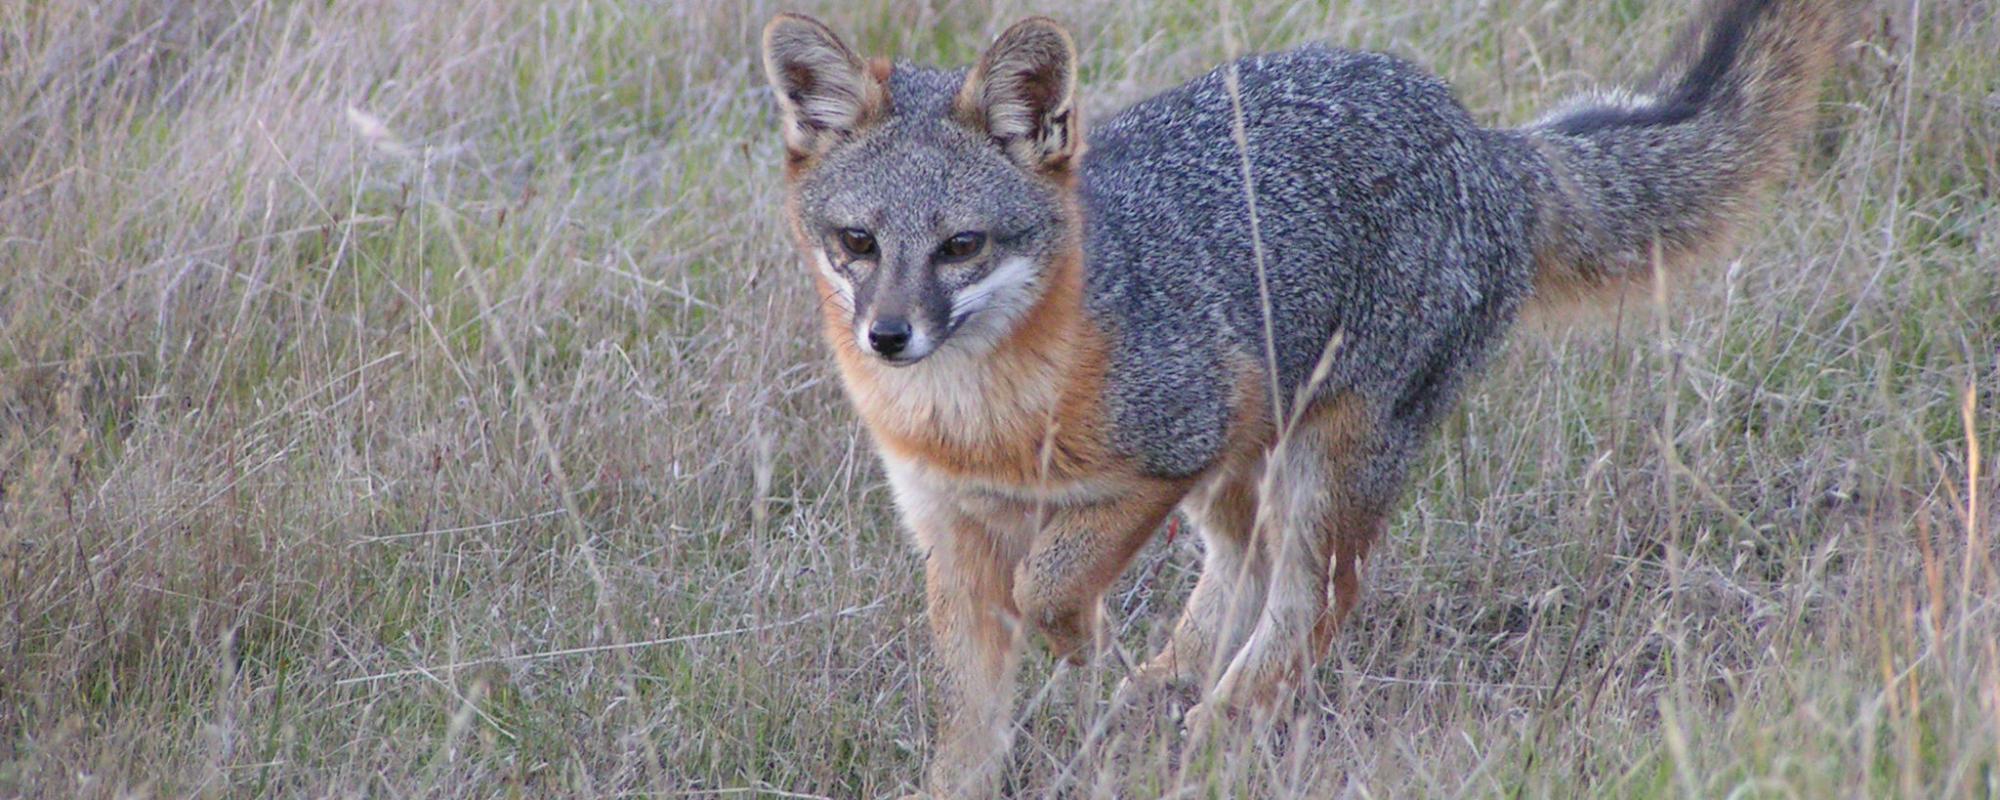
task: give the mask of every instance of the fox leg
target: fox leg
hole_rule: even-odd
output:
[[[1102,595],[1124,570],[1135,553],[1148,540],[1185,490],[1183,485],[1150,482],[1116,498],[1053,509],[1025,557],[1014,570],[1013,601],[1029,624],[1043,635],[1052,654],[1078,664],[1087,662],[1101,643]]]
[[[1326,657],[1337,631],[1358,604],[1361,592],[1359,567],[1386,528],[1387,518],[1384,513],[1363,514],[1334,529],[1332,581],[1334,600],[1333,614],[1323,615],[1314,631],[1311,646],[1315,661]]]
[[[1254,474],[1231,474],[1189,496],[1181,508],[1204,539],[1204,563],[1198,583],[1185,604],[1168,643],[1133,675],[1134,684],[1150,686],[1215,676],[1252,630],[1263,606],[1267,564],[1263,553],[1251,544],[1256,503]]]
[[[1013,557],[1001,550],[1001,540],[975,525],[961,524],[931,538],[926,564],[926,594],[936,656],[944,667],[940,701],[935,706],[941,713],[936,747],[927,776],[927,787],[936,797],[979,797],[995,795],[1010,742],[1013,677],[1019,660],[1020,619],[1012,599]]]
[[[1378,429],[1359,401],[1348,395],[1314,414],[1270,455],[1260,487],[1257,526],[1258,544],[1266,548],[1271,564],[1266,598],[1254,629],[1204,700],[1205,712],[1236,706],[1267,710],[1291,687],[1296,686],[1320,660],[1345,614],[1359,601],[1358,562],[1385,523],[1384,507],[1365,491],[1363,473],[1375,460]],[[1328,603],[1329,587],[1335,596],[1332,608]]]

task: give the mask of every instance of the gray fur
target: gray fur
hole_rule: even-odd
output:
[[[1441,82],[1403,60],[1310,45],[1292,52],[1246,58],[1236,63],[1269,285],[1280,397],[1290,401],[1337,329],[1345,334],[1320,397],[1351,390],[1365,398],[1387,432],[1383,456],[1401,456],[1414,449],[1427,423],[1484,354],[1531,287],[1529,236],[1535,210],[1523,202],[1525,178],[1505,136],[1479,129]],[[1142,454],[1148,469],[1167,475],[1193,474],[1219,454],[1228,421],[1225,359],[1234,354],[1263,363],[1263,315],[1227,89],[1221,69],[1120,113],[1092,135],[1083,165],[1091,307],[1099,317],[1117,320],[1112,406],[1122,444]]]
[[[1826,18],[1809,0],[1730,0],[1711,10],[1712,25],[1697,26],[1650,88],[1658,98],[1586,101],[1523,131],[1480,128],[1439,79],[1400,59],[1315,45],[1236,61],[1269,287],[1278,389],[1288,405],[1337,330],[1344,341],[1312,403],[1349,391],[1361,400],[1379,435],[1353,490],[1358,497],[1389,504],[1429,429],[1485,359],[1536,287],[1538,268],[1558,259],[1587,281],[1609,281],[1634,270],[1657,239],[1670,249],[1707,242],[1747,199],[1792,132],[1798,85],[1818,77],[1796,51],[1825,44],[1798,32],[1797,17]],[[1091,126],[1077,176],[1083,206],[1087,309],[1114,343],[1106,389],[1115,446],[1160,477],[1197,475],[1220,457],[1231,420],[1232,362],[1264,363],[1264,322],[1224,67]],[[1010,162],[1001,148],[952,118],[952,102],[966,74],[901,64],[889,79],[889,120],[835,151],[800,184],[802,203],[823,230],[841,215],[864,216],[913,248],[906,259],[884,251],[889,273],[924,270],[919,253],[963,219],[990,226],[997,249],[1048,257],[1060,247],[1056,188]]]

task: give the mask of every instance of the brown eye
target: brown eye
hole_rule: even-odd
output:
[[[873,236],[866,231],[859,229],[849,228],[838,231],[838,236],[841,246],[852,256],[859,258],[873,256],[877,251],[877,244]]]
[[[945,260],[961,260],[978,254],[985,244],[986,238],[982,232],[961,232],[947,239],[938,249],[938,255]]]

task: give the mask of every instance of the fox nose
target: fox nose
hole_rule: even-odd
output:
[[[877,353],[885,357],[894,357],[906,348],[912,337],[912,329],[908,321],[900,319],[884,319],[873,322],[868,332],[868,339],[871,346]]]

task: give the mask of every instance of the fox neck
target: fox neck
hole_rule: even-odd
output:
[[[926,360],[906,368],[889,367],[861,350],[838,311],[827,313],[827,329],[847,391],[886,457],[915,462],[962,477],[984,478],[1000,484],[1038,485],[1061,479],[1103,455],[1098,409],[1105,361],[1104,335],[1084,314],[1084,268],[1081,246],[1071,245],[1047,268],[1045,290],[1002,337],[978,353],[953,348],[950,342]]]

